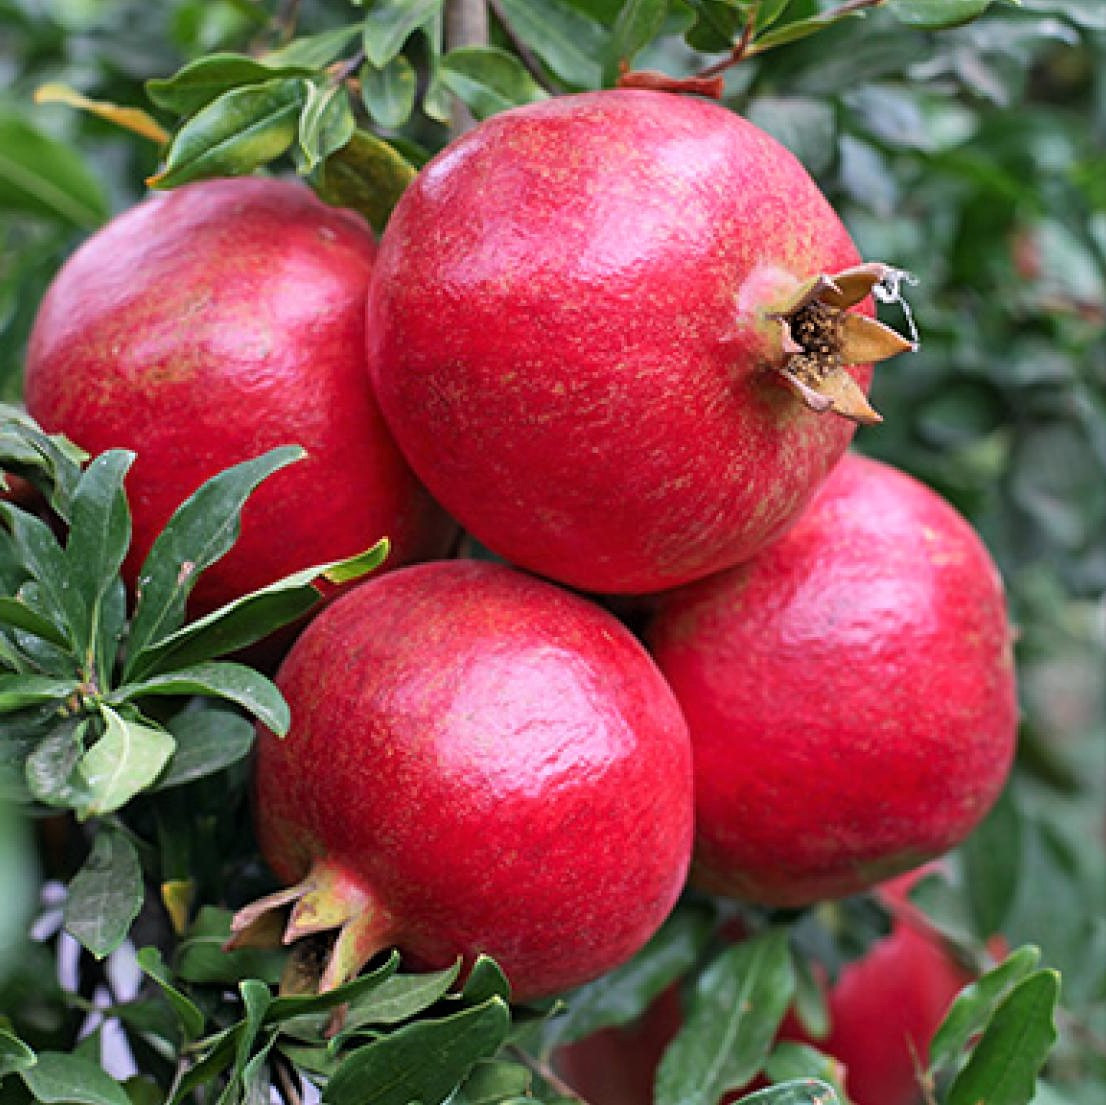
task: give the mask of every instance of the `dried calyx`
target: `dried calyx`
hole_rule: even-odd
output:
[[[781,325],[781,348],[786,360],[776,368],[785,384],[811,409],[820,412],[830,411],[859,423],[870,424],[882,421],[845,366],[878,362],[902,352],[916,350],[916,343],[876,320],[847,310],[875,291],[885,302],[899,299],[898,285],[904,274],[879,262],[853,267],[831,276],[823,274],[801,284],[787,305],[767,316]]]

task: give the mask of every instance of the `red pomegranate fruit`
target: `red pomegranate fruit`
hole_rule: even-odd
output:
[[[357,215],[324,205],[302,184],[271,179],[244,178],[199,183],[148,198],[91,236],[63,266],[40,306],[29,344],[25,386],[27,410],[49,431],[61,431],[92,454],[114,446],[132,448],[139,454],[127,480],[135,537],[125,570],[131,583],[157,534],[180,502],[217,471],[282,444],[301,444],[309,456],[267,480],[245,507],[241,538],[234,549],[200,578],[193,596],[193,613],[205,612],[298,569],[357,553],[387,535],[393,544],[389,565],[440,553],[450,539],[452,525],[416,480],[387,432],[365,374],[364,303],[375,250],[372,234]]]
[[[665,589],[739,562],[785,528],[846,448],[856,420],[878,419],[864,398],[871,362],[910,345],[869,317],[868,292],[892,273],[883,265],[863,265],[839,219],[795,158],[762,131],[717,104],[656,91],[614,90],[553,98],[493,116],[446,149],[425,168],[400,200],[382,240],[369,298],[369,360],[381,407],[403,452],[434,494],[482,543],[514,563],[583,590],[628,593]],[[831,408],[847,418],[818,416]]]
[[[692,882],[709,891],[779,906],[796,906],[857,891],[942,853],[965,838],[998,796],[1012,762],[1017,716],[1011,637],[1000,578],[983,544],[965,520],[935,492],[888,465],[851,455],[841,462],[795,527],[751,562],[662,597],[645,635],[683,710],[693,739],[697,827]]]
[[[437,967],[484,952],[498,959],[519,1001],[562,990],[603,973],[638,950],[666,916],[684,884],[692,837],[690,754],[686,726],[670,691],[639,642],[605,610],[501,564],[441,560],[374,578],[337,599],[308,626],[287,657],[276,679],[293,712],[291,730],[283,740],[260,731],[255,776],[255,817],[261,851],[279,878],[293,886],[238,913],[235,929],[245,933],[271,909],[294,903],[285,941],[318,930],[340,930],[319,988],[340,984],[382,947],[396,945],[418,965]]]

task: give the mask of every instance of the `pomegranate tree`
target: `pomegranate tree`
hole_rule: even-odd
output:
[[[853,892],[936,856],[963,840],[995,801],[1011,765],[1017,717],[1010,631],[1000,578],[982,542],[964,519],[932,490],[887,465],[852,455],[845,457],[794,529],[748,564],[663,596],[646,633],[654,655],[684,709],[693,740],[697,824],[693,883],[710,891],[775,905],[796,906]]]
[[[241,911],[235,925],[247,941],[249,927],[272,909],[293,904],[285,941],[322,929],[339,931],[319,985],[325,990],[348,979],[375,951],[395,944],[417,964],[439,967],[484,951],[498,959],[519,1001],[564,989],[601,974],[636,951],[664,919],[684,884],[691,843],[690,755],[685,724],[670,691],[641,646],[612,616],[588,602],[501,565],[444,560],[391,573],[340,597],[310,624],[287,657],[276,679],[292,710],[292,728],[284,739],[260,733],[255,781],[256,825],[262,852],[277,875],[292,887]]]
[[[408,460],[440,501],[484,544],[519,565],[582,589],[627,593],[671,587],[740,562],[784,530],[842,454],[857,422],[878,419],[864,397],[872,361],[910,347],[908,342],[869,317],[868,292],[893,274],[882,265],[863,265],[841,222],[794,156],[756,127],[715,103],[645,90],[615,90],[553,99],[496,115],[444,150],[406,190],[384,234],[370,293],[368,337],[371,370],[383,412]]]

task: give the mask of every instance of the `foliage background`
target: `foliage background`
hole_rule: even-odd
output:
[[[916,474],[950,498],[980,529],[1004,572],[1017,625],[1023,722],[1018,768],[1007,799],[960,856],[958,888],[932,887],[924,905],[952,932],[998,923],[1012,946],[1031,940],[1064,975],[1062,1034],[1040,1102],[1101,1102],[1106,1087],[1106,340],[1106,6],[1097,0],[1023,0],[1019,7],[993,4],[979,21],[937,33],[908,28],[883,9],[740,64],[727,73],[726,102],[784,141],[805,163],[844,217],[866,257],[890,260],[917,277],[907,295],[923,340],[921,351],[880,369],[872,398],[887,421],[858,435],[858,447]],[[339,0],[278,4],[243,0],[0,0],[0,399],[18,399],[24,342],[40,295],[59,264],[90,229],[139,198],[158,161],[157,147],[86,113],[31,102],[36,87],[58,80],[95,99],[149,108],[142,83],[214,50],[271,48],[292,30],[310,33],[350,21],[350,5]],[[48,941],[29,950],[19,942],[17,894],[0,909],[0,1011],[16,1010],[43,1041],[67,1047],[81,1019],[43,980],[54,976]],[[0,826],[0,886],[33,887],[32,862],[47,876],[67,878],[83,859],[80,840],[39,841],[35,858],[14,826]],[[703,66],[677,34],[659,36],[635,61],[677,75]],[[542,6],[552,21],[582,17],[609,26],[619,8],[616,0],[563,0]],[[205,844],[213,887],[229,872],[210,858],[246,824],[239,808]],[[417,113],[402,133],[429,152],[446,141],[445,125]],[[539,60],[545,80],[564,89],[566,67],[544,51]],[[234,854],[228,864],[244,886],[262,877]],[[798,0],[797,13],[820,10],[814,0]],[[60,192],[45,186],[49,174],[67,183]],[[508,44],[498,25],[492,39]]]

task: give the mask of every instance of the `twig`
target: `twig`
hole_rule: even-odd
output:
[[[278,1059],[274,1064],[279,1085],[278,1090],[286,1105],[302,1105],[301,1089],[293,1079],[292,1072],[284,1061]]]
[[[470,46],[485,46],[488,41],[488,12],[486,0],[446,0],[445,13],[445,41],[447,49]],[[475,126],[475,120],[468,108],[454,95],[451,116],[450,136],[455,138]]]
[[[488,5],[509,43],[527,71],[539,86],[553,95],[558,91],[549,79],[536,55],[518,35],[507,15],[500,0],[488,0]]]
[[[507,1049],[515,1058],[535,1073],[560,1097],[587,1105],[588,1101],[556,1074],[547,1063],[526,1051],[518,1045],[512,1044]]]

